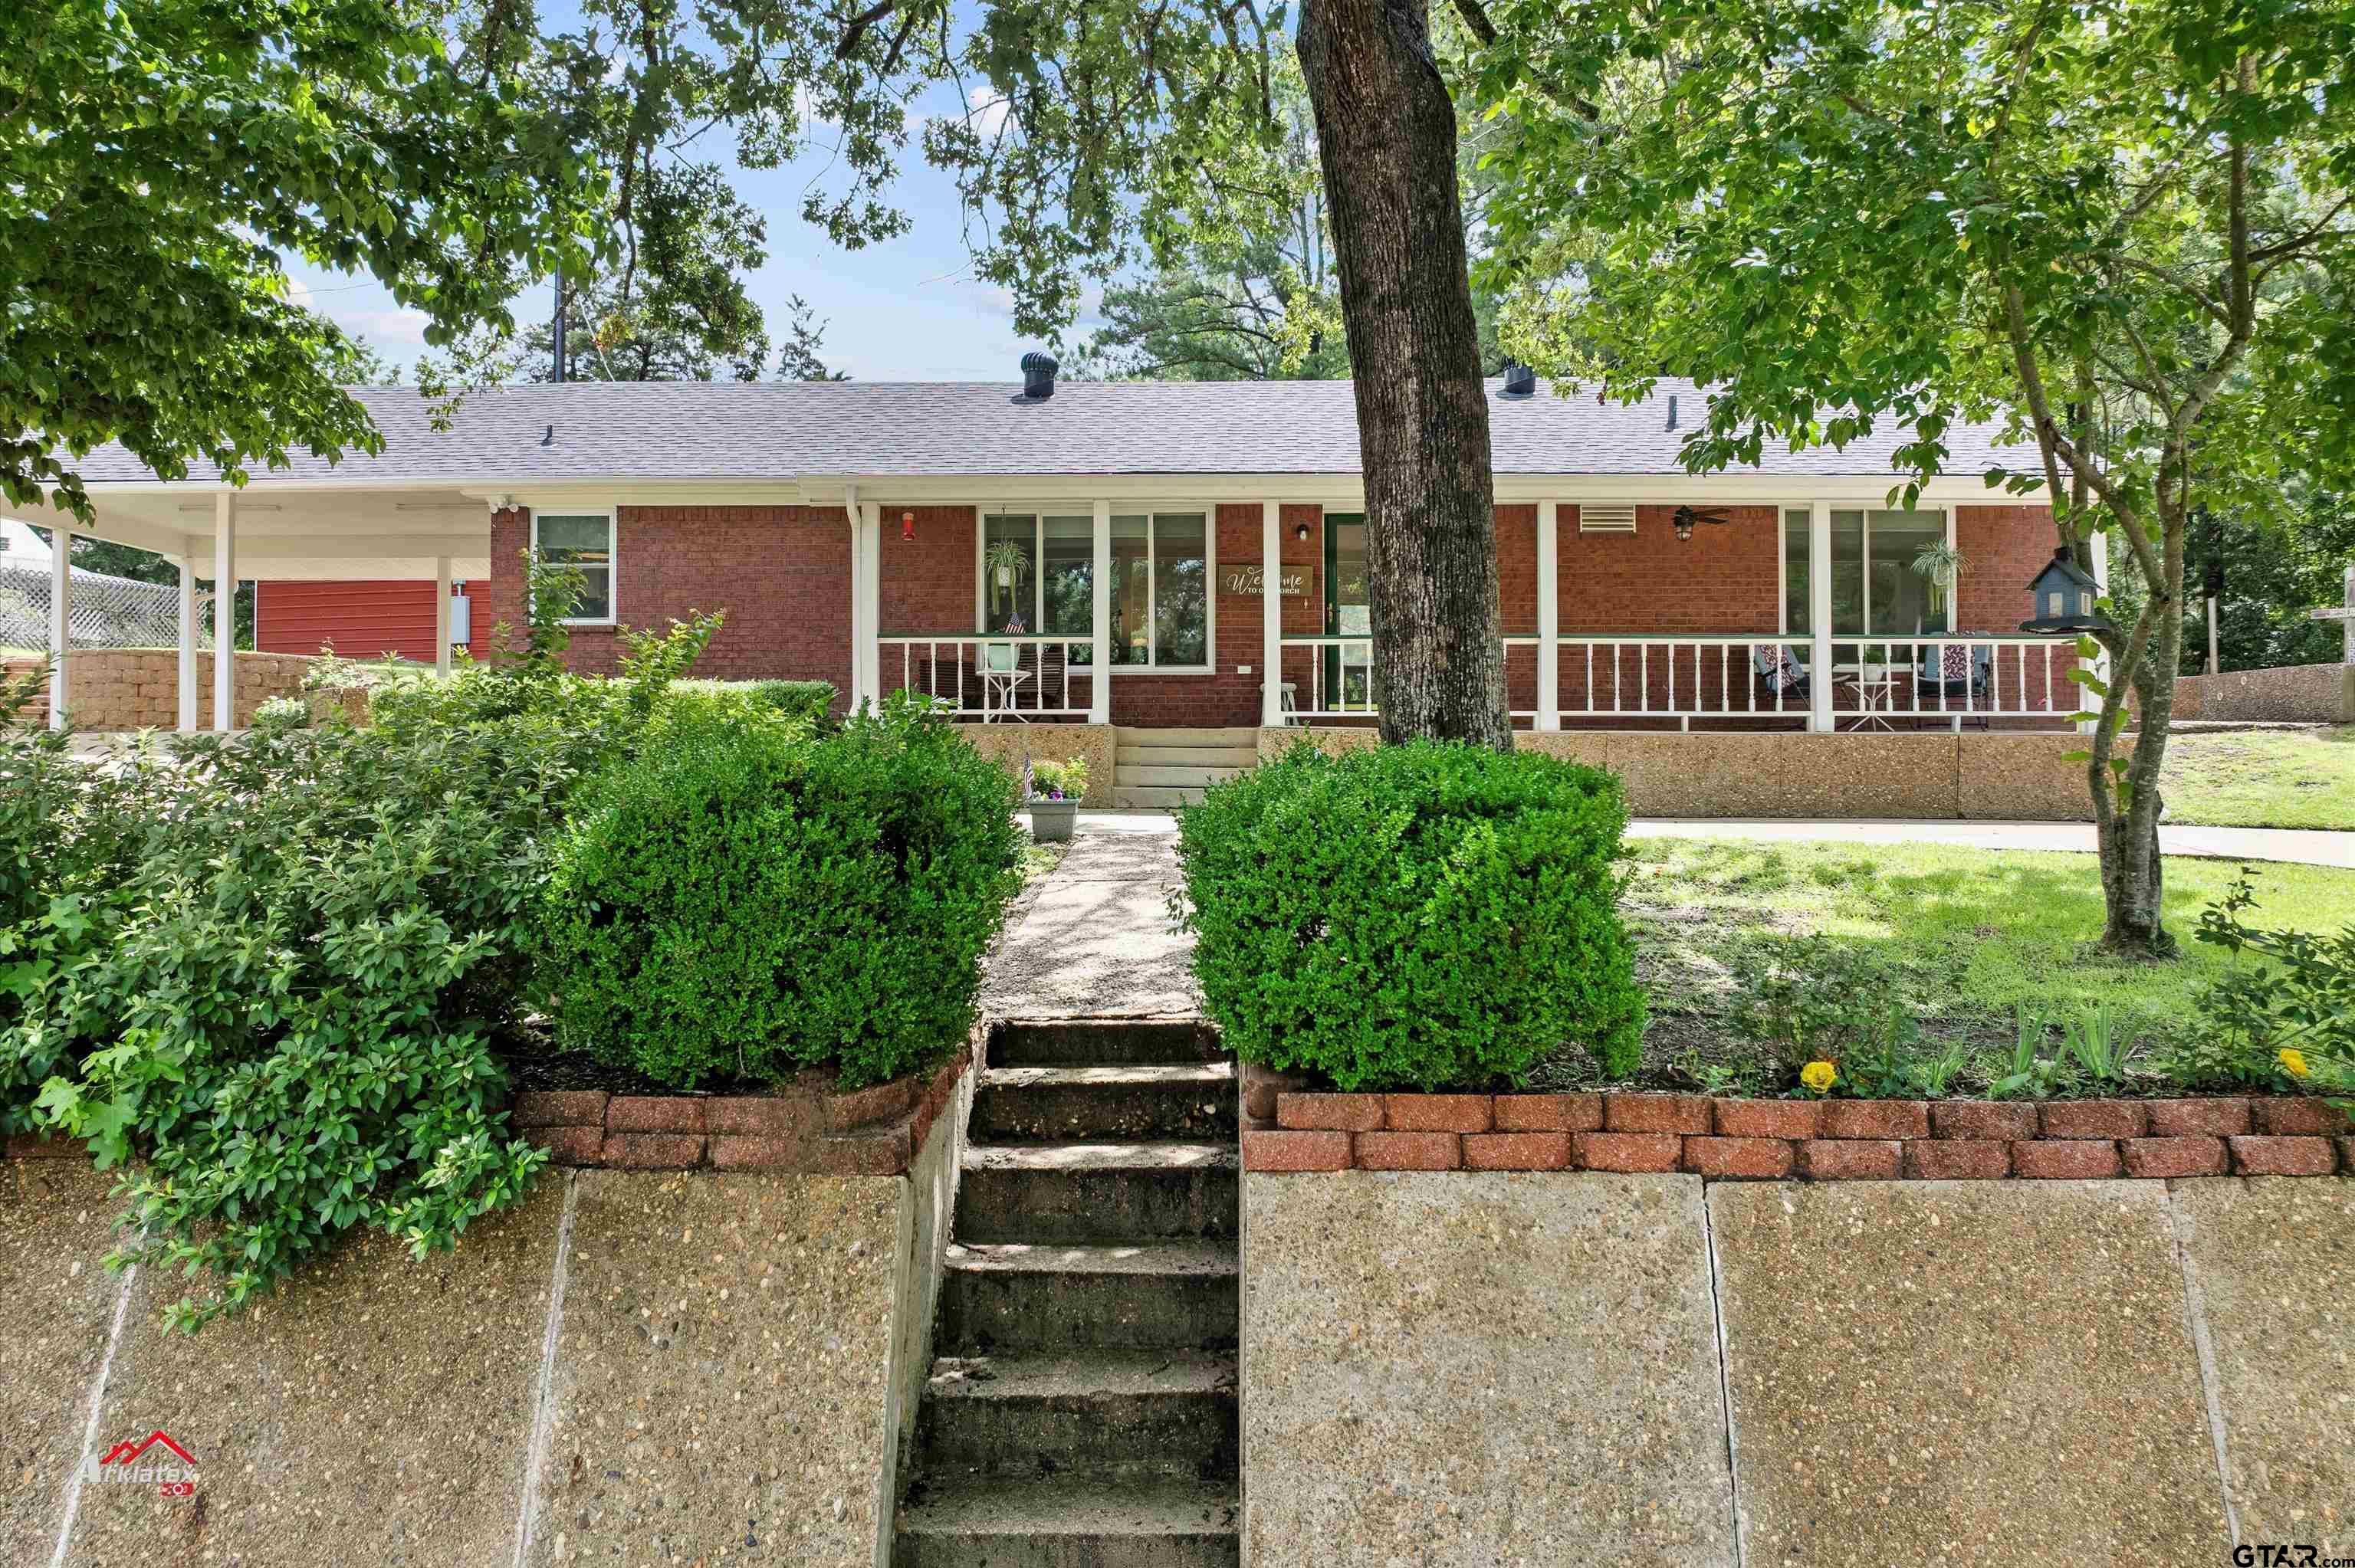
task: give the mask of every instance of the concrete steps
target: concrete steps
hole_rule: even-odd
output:
[[[957,1203],[956,1234],[967,1242],[1096,1242],[1233,1235],[1239,1192],[1239,1153],[1234,1142],[1118,1142],[967,1146]]]
[[[943,1281],[935,1349],[945,1355],[1032,1352],[1083,1345],[1112,1349],[1231,1348],[1238,1335],[1239,1277],[1233,1244],[1165,1242],[1113,1246],[958,1244],[950,1247]]]
[[[1226,1061],[1216,1032],[1194,1020],[1054,1020],[1005,1024],[996,1030],[987,1044],[986,1065],[991,1067],[1148,1065],[1214,1063]]]
[[[986,1487],[921,1491],[902,1506],[898,1521],[894,1568],[1232,1568],[1238,1562],[1239,1489],[1232,1480],[1147,1479],[1129,1481],[1082,1476],[1061,1476]]]
[[[1069,1140],[1082,1133],[1120,1139],[1197,1139],[1236,1136],[1236,1101],[1232,1065],[1219,1063],[1103,1066],[986,1067],[979,1080],[968,1128],[970,1138],[995,1143]]]
[[[1005,1025],[994,1033],[974,1103],[934,1337],[935,1360],[919,1413],[911,1486],[895,1519],[894,1568],[1231,1568],[1239,1562],[1235,1351],[1239,1324],[1235,1077],[1210,1032],[1189,1021],[1071,1021]]]
[[[1116,731],[1114,804],[1118,808],[1167,810],[1198,802],[1208,787],[1257,763],[1257,730],[1253,728],[1120,728]]]

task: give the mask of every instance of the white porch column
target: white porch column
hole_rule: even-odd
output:
[[[879,502],[866,502],[860,506],[858,525],[862,557],[861,584],[864,596],[867,634],[858,655],[860,685],[873,702],[880,703],[883,682],[881,672],[879,600],[881,522]]]
[[[179,569],[179,630],[176,691],[178,732],[194,733],[198,727],[198,682],[197,660],[198,600],[193,555],[183,557]]]
[[[865,662],[863,651],[871,640],[873,629],[867,624],[866,615],[868,598],[865,590],[865,556],[858,486],[846,485],[844,507],[848,526],[851,600],[847,706],[854,715],[872,694],[861,687]]]
[[[1262,726],[1280,726],[1285,722],[1282,704],[1282,614],[1281,503],[1272,500],[1263,503],[1263,641]]]
[[[1835,729],[1833,677],[1831,504],[1828,501],[1817,500],[1811,504],[1809,523],[1809,623],[1812,643],[1808,660],[1810,703],[1808,728],[1813,733],[1831,733]]]
[[[1543,733],[1561,729],[1560,695],[1560,630],[1558,566],[1559,503],[1551,499],[1539,503],[1536,547],[1538,640],[1535,729]]]
[[[2110,571],[2106,533],[2097,532],[2090,535],[2093,574],[2097,586],[2099,599],[2108,599],[2110,589]],[[2094,660],[2094,672],[2106,685],[2111,674],[2111,662],[2105,651]],[[2076,687],[2078,704],[2088,708],[2098,708],[2101,702],[2088,688]],[[2091,735],[2097,726],[2094,723],[2085,722],[2077,726],[2080,733]]]
[[[71,574],[70,562],[71,536],[62,526],[51,529],[50,545],[51,556],[48,726],[54,730],[65,728],[69,698],[69,668],[70,647],[70,609]]]
[[[451,556],[436,557],[434,635],[435,642],[435,667],[437,676],[447,678],[452,672],[452,609],[453,564]]]
[[[228,734],[233,726],[234,713],[235,609],[237,592],[235,553],[235,493],[225,487],[216,497],[214,540],[214,620],[213,692],[215,733]]]
[[[1092,641],[1089,723],[1092,725],[1112,724],[1111,630],[1112,585],[1111,501],[1099,499],[1093,503],[1092,520]]]

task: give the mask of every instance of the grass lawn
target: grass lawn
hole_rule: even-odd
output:
[[[2115,1010],[2122,1033],[2149,1046],[2197,1027],[2194,994],[2231,961],[2221,950],[2192,939],[2199,914],[2239,873],[2234,862],[2176,858],[2167,861],[2166,916],[2183,947],[2182,959],[2165,965],[2123,963],[2089,951],[2102,927],[2103,907],[2094,855],[1924,845],[1859,846],[1829,842],[1771,844],[1699,839],[1632,840],[1625,909],[1651,1007],[1641,1083],[1695,1087],[1710,1069],[1755,1062],[1759,1053],[1728,1030],[1732,959],[1771,936],[1818,932],[1872,950],[1904,970],[1929,1044],[1961,1039],[1974,1047],[2010,1047],[2017,1002],[2070,1010],[2107,1001]],[[2355,871],[2286,865],[2258,867],[2255,924],[2327,931],[2355,920]],[[1593,1063],[1582,1053],[1569,1053],[1540,1068],[1540,1082],[1555,1087],[1594,1081]]]
[[[2162,776],[2167,821],[2187,824],[2355,830],[2355,726],[2293,732],[2228,732],[2170,736]]]

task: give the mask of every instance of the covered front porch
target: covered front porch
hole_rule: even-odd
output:
[[[1500,501],[1497,527],[1508,705],[1518,728],[1539,733],[1594,728],[1776,730],[1816,733],[2060,727],[2080,706],[2075,639],[2018,630],[2032,608],[2025,583],[2046,543],[2022,508],[1972,507],[1949,495],[1904,513],[1872,505],[1863,494],[1732,506],[1697,525],[1668,504]],[[854,496],[853,701],[910,692],[963,721],[1182,726],[1369,725],[1379,717],[1362,518],[1352,503],[1056,501],[909,509]],[[1918,559],[1968,561],[1968,573],[1935,581],[1915,567]]]

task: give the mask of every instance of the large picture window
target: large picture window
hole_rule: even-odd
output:
[[[1947,522],[1945,513],[1835,508],[1831,513],[1831,631],[1838,636],[1922,637],[1945,635],[1955,630],[1955,595],[1943,591],[1936,578],[1915,568],[1914,562],[1925,549],[1947,542]],[[1784,630],[1795,634],[1811,632],[1809,512],[1802,507],[1784,512]]]
[[[1116,514],[1111,518],[1110,662],[1116,667],[1199,669],[1209,665],[1210,567],[1208,514],[1202,511]],[[978,602],[979,630],[997,633],[1037,633],[1086,640],[1092,637],[1093,516],[1024,511],[987,513],[983,519]],[[1075,644],[1068,655],[1075,665],[1091,662],[1092,649]]]
[[[593,514],[534,514],[533,523],[534,558],[545,564],[569,567],[579,574],[583,588],[568,624],[613,624],[614,619],[615,519],[611,513]]]

